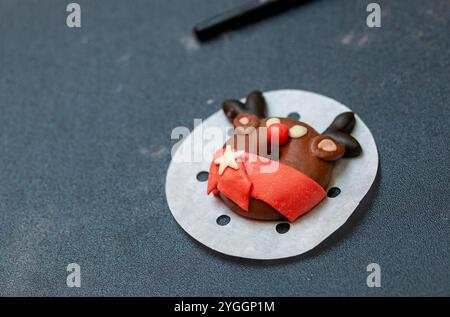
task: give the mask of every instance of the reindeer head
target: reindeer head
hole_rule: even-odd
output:
[[[361,153],[361,146],[350,134],[355,125],[354,113],[348,112],[340,114],[323,133],[319,133],[311,126],[303,122],[289,118],[268,117],[266,102],[261,92],[253,91],[247,97],[245,103],[233,99],[224,101],[222,110],[235,127],[235,133],[226,143],[224,147],[228,146],[235,151],[239,151],[264,157],[270,156],[273,160],[272,150],[275,143],[278,152],[276,156],[280,164],[292,168],[322,187],[318,191],[322,190],[321,196],[327,188],[331,179],[334,162],[344,157],[355,157]],[[272,220],[285,218],[274,207],[255,197],[250,197],[248,208],[244,209],[219,189],[215,191],[227,205],[236,212],[246,217],[263,220]],[[279,181],[279,174],[274,177],[274,182]],[[297,184],[285,184],[287,188]],[[289,196],[284,198],[289,200]],[[301,179],[299,182],[304,183]]]

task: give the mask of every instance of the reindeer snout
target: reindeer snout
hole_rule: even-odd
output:
[[[271,124],[267,130],[267,140],[269,143],[276,142],[279,146],[283,145],[288,141],[289,137],[289,127],[285,124],[277,123],[273,123],[275,124]]]

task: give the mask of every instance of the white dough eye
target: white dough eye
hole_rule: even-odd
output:
[[[289,131],[289,136],[292,138],[299,138],[307,134],[308,131],[306,127],[300,125],[296,125],[292,127],[291,127]]]
[[[280,119],[276,118],[270,118],[272,119],[268,119],[266,122],[266,127],[269,127],[274,124],[280,123]]]

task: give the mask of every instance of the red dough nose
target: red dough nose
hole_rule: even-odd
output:
[[[277,142],[280,146],[284,144],[288,141],[289,137],[289,128],[286,124],[276,123],[271,125],[270,126],[267,130],[267,140],[270,144],[273,136],[276,138],[277,134],[278,136],[278,142]]]

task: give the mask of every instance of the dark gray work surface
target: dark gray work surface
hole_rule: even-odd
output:
[[[449,29],[450,1],[381,1],[383,16],[381,29],[370,29],[365,25],[367,1],[320,0],[200,46],[192,41],[190,30],[199,20],[244,2],[240,0],[215,1],[203,0],[79,1],[82,9],[82,29],[70,29],[65,25],[67,1],[49,1],[1,0],[0,9],[0,295],[148,295],[159,296],[182,295],[222,296],[405,295],[450,295],[449,94]],[[193,126],[193,118],[205,118],[217,111],[221,100],[230,97],[241,97],[254,88],[265,90],[288,88],[309,90],[332,97],[351,107],[369,126],[377,142],[380,155],[380,175],[372,199],[351,223],[317,250],[305,256],[274,262],[257,262],[232,258],[215,253],[192,240],[174,221],[166,203],[164,186],[166,171],[170,161],[171,131],[176,126]],[[382,271],[382,288],[372,290],[366,286],[366,266],[372,262],[380,263]],[[82,286],[78,289],[66,287],[66,265],[72,262],[80,263],[82,272]]]

